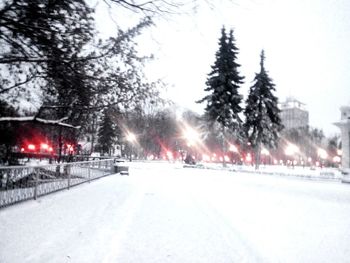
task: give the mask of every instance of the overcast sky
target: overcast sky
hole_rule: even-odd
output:
[[[218,0],[216,1],[198,1],[199,6],[187,14],[174,16],[169,19],[156,20],[156,26],[147,30],[139,40],[139,49],[146,54],[154,53],[156,59],[147,66],[146,73],[152,78],[162,78],[169,86],[166,95],[180,105],[201,113],[204,106],[194,103],[205,95],[204,91],[206,78],[214,61],[222,26],[233,29],[239,51],[238,62],[242,65],[240,71],[246,80],[241,90],[245,100],[255,74],[259,69],[259,54],[264,48],[266,57],[266,67],[276,86],[276,94],[282,102],[288,96],[292,96],[305,103],[309,112],[311,126],[323,129],[328,136],[338,133],[338,128],[331,124],[340,119],[340,105],[350,105],[350,0],[231,0]],[[107,22],[108,15],[99,10],[97,22],[101,32],[106,33],[113,28],[112,23]],[[119,8],[117,21],[125,21],[134,14],[121,14]]]

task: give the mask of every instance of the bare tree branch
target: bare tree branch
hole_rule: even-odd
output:
[[[178,8],[183,4],[179,1],[174,2],[170,2],[165,0],[162,0],[138,1],[140,2],[129,0],[104,0],[107,4],[112,3],[118,4],[123,7],[128,9],[134,12],[142,12],[147,15],[164,14],[175,14],[179,13]]]
[[[0,124],[1,122],[20,123],[31,122],[35,122],[47,125],[53,125],[67,127],[67,128],[80,129],[80,126],[75,126],[62,122],[68,119],[68,117],[65,117],[58,120],[48,120],[40,118],[38,118],[35,116],[30,116],[28,117],[0,117]]]
[[[19,82],[11,86],[0,90],[0,94],[5,93],[15,88],[28,83],[34,79],[37,78],[42,77],[38,75],[33,75],[29,77],[27,76],[26,80],[25,80],[21,82]]]

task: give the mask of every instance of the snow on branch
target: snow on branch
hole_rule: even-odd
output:
[[[36,122],[48,125],[54,125],[61,126],[69,128],[79,129],[81,127],[79,126],[75,126],[62,122],[68,119],[68,117],[66,117],[56,120],[48,120],[40,118],[38,118],[35,116],[29,116],[27,117],[0,117],[0,122]]]

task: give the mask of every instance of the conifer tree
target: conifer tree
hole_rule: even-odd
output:
[[[278,107],[278,98],[272,93],[275,91],[275,87],[264,66],[265,57],[263,49],[261,55],[260,68],[260,72],[256,74],[253,85],[250,89],[248,97],[246,101],[246,107],[244,113],[246,118],[244,126],[244,130],[248,140],[254,149],[255,151],[255,157],[256,169],[259,168],[261,149],[261,145],[264,145],[273,148],[277,146],[279,134],[283,127],[280,117],[280,110]]]
[[[104,110],[103,115],[98,134],[98,142],[100,146],[102,152],[110,154],[111,148],[113,144],[115,141],[116,133],[113,122],[112,121],[109,115],[107,110]]]
[[[216,122],[221,125],[223,140],[223,149],[224,155],[226,150],[224,142],[225,132],[228,131],[238,134],[242,122],[239,114],[242,110],[240,104],[242,100],[242,96],[239,94],[238,90],[243,81],[244,77],[240,76],[238,69],[241,66],[236,62],[238,53],[238,49],[235,44],[235,40],[233,34],[233,30],[230,30],[229,36],[227,36],[224,26],[221,31],[221,36],[219,40],[219,49],[216,53],[216,59],[212,67],[212,71],[208,74],[205,91],[210,93],[198,102],[199,103],[206,102],[205,113],[208,119],[212,123]]]

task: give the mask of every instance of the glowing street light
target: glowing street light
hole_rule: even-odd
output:
[[[334,156],[333,158],[333,162],[338,163],[342,162],[341,161],[341,157],[337,156]]]
[[[250,153],[247,153],[247,154],[245,158],[246,162],[250,163],[252,161],[252,157]]]
[[[224,155],[224,160],[227,162],[231,161],[230,160],[230,158],[226,155]]]
[[[126,137],[127,140],[130,144],[130,155],[129,159],[131,163],[132,160],[133,146],[136,141],[136,137],[134,133],[130,132],[129,132]]]
[[[231,144],[230,143],[229,150],[229,151],[238,153],[238,149],[235,145]]]
[[[299,152],[299,148],[295,145],[293,144],[289,144],[285,150],[285,154],[289,156],[291,156]]]
[[[168,151],[167,150],[166,155],[168,159],[168,160],[172,160],[173,158],[173,153],[170,151]]]
[[[261,154],[266,156],[270,155],[269,151],[265,148],[264,147],[261,151]]]
[[[189,147],[190,146],[194,144],[199,141],[199,139],[200,137],[198,132],[192,128],[188,127],[187,128],[184,132],[184,136],[186,139]]]
[[[134,134],[130,132],[129,132],[126,138],[127,138],[127,140],[131,143],[135,142],[136,141],[136,137],[135,134]]]
[[[327,159],[328,155],[326,151],[327,150],[321,149],[323,148],[318,148],[317,152],[318,156],[322,159]]]
[[[46,150],[50,149],[49,148],[49,145],[45,143],[41,143],[40,147],[41,145],[41,149]]]
[[[33,144],[28,144],[27,148],[29,149],[27,150],[31,150],[34,151],[36,148],[37,147]]]
[[[210,161],[210,156],[206,154],[202,154],[202,160],[206,162]]]

